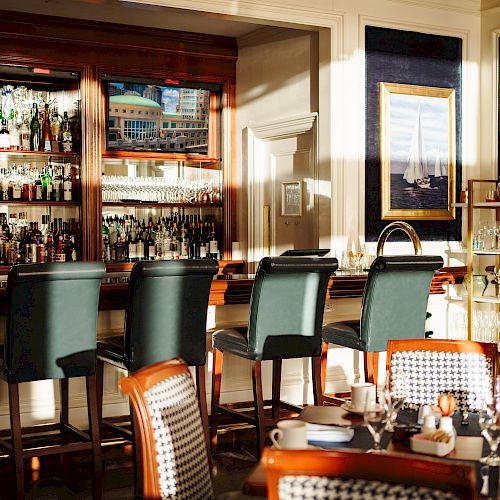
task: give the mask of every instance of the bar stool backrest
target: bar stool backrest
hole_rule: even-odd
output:
[[[145,262],[136,262],[131,272],[125,324],[125,365],[129,371],[134,371],[158,361],[180,356],[190,366],[200,366],[205,364],[206,350],[206,320],[210,289],[213,277],[218,271],[218,262],[212,259],[184,260]]]
[[[249,348],[255,355],[255,359],[281,359],[314,356],[318,356],[321,351],[321,332],[324,308],[328,284],[330,276],[339,266],[336,258],[292,257],[267,257],[261,260],[258,267],[252,292],[248,330],[248,340]]]
[[[399,256],[383,256],[377,257],[371,266],[364,292],[360,329],[360,342],[364,350],[368,352],[385,351],[388,339],[424,338],[426,314],[430,285],[435,271],[443,266],[443,260],[440,256],[403,255]]]
[[[9,271],[7,288],[8,300],[7,322],[5,346],[5,360],[8,382],[15,383],[47,379],[55,379],[91,375],[95,373],[96,363],[96,329],[100,284],[105,275],[104,263],[90,262],[69,263],[26,264],[13,266]]]

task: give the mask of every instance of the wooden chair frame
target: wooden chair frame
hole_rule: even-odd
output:
[[[394,352],[403,351],[430,351],[453,352],[462,352],[479,353],[485,355],[491,360],[493,372],[492,375],[492,387],[494,387],[495,378],[498,371],[497,363],[498,359],[497,345],[493,343],[484,343],[475,341],[463,340],[433,339],[404,339],[400,340],[389,340],[387,346],[386,370],[390,368],[391,357]]]
[[[151,418],[144,393],[152,387],[164,380],[182,374],[190,374],[188,367],[182,360],[176,358],[171,360],[157,362],[130,375],[120,380],[119,385],[122,392],[129,396],[134,416],[134,430],[137,442],[137,435],[139,436],[140,446],[140,455],[142,459],[142,475],[143,499],[161,499],[159,476],[157,471],[156,448]],[[207,457],[211,451],[207,448]]]
[[[281,450],[265,448],[261,461],[265,470],[269,500],[278,500],[278,483],[280,477],[290,475],[322,476],[383,481],[394,483],[422,486],[439,489],[446,485],[447,490],[452,491],[464,500],[477,499],[476,486],[476,473],[474,465],[462,462],[450,461],[411,456],[403,454],[370,454],[352,451],[314,450]]]

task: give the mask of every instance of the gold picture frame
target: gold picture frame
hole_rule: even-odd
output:
[[[381,171],[381,218],[387,220],[455,220],[456,134],[455,103],[455,89],[443,88],[379,82],[380,151]]]

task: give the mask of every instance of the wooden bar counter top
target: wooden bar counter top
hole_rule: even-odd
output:
[[[213,281],[211,289],[209,305],[219,306],[233,304],[249,304],[252,288],[254,275],[240,274],[245,263],[241,261],[220,261],[220,273]],[[99,308],[102,311],[125,309],[128,290],[128,275],[133,263],[128,264],[107,264],[108,276],[101,285]],[[367,276],[367,272],[352,273],[347,271],[338,271],[331,277],[328,289],[328,299],[351,298],[362,297]],[[461,283],[466,271],[465,267],[446,267],[436,272],[431,284],[431,294],[445,294],[444,285]],[[0,289],[0,314],[6,314],[6,290],[5,286]]]

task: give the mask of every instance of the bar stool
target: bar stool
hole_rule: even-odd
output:
[[[6,337],[0,358],[0,376],[8,385],[11,432],[10,438],[0,440],[1,444],[13,458],[15,465],[17,494],[18,498],[24,498],[24,458],[88,450],[92,450],[94,469],[93,485],[94,498],[101,498],[102,483],[101,448],[98,421],[96,390],[96,329],[100,284],[105,275],[105,269],[102,263],[81,262],[16,265],[9,270],[7,290],[8,302]],[[43,425],[32,428],[21,428],[19,400],[19,383],[59,378],[61,395],[60,423]],[[68,418],[69,378],[82,376],[86,378],[89,433],[84,432],[71,425]],[[24,439],[30,434],[59,430],[60,445],[28,447]],[[80,442],[68,442],[69,433],[78,438]]]
[[[259,457],[265,441],[264,405],[270,403],[263,400],[261,366],[262,360],[273,360],[272,410],[274,420],[278,417],[280,407],[293,411],[300,411],[299,407],[280,401],[281,364],[283,359],[308,357],[312,357],[312,374],[314,398],[315,404],[322,404],[321,398],[320,375],[321,331],[325,301],[330,274],[338,268],[338,261],[332,258],[297,257],[266,257],[259,263],[252,291],[248,328],[237,328],[217,331],[213,335],[213,368],[212,375],[211,432],[212,450],[216,451],[217,440],[218,414],[225,413],[256,426],[258,451]],[[224,352],[251,360],[254,398],[254,417],[219,404],[223,359]]]
[[[194,366],[196,371],[197,393],[207,446],[209,448],[208,414],[206,400],[205,368],[206,356],[206,324],[208,303],[213,276],[218,272],[218,262],[212,259],[198,260],[144,261],[134,263],[130,277],[124,334],[97,342],[98,360],[98,381],[99,415],[101,422],[111,427],[129,439],[133,438],[132,433],[102,418],[103,378],[104,362],[132,372],[156,362],[178,357],[182,358],[188,366]],[[135,453],[141,447],[135,446]]]
[[[330,323],[323,327],[322,368],[322,378],[321,382],[324,401],[336,404],[344,401],[325,393],[328,345],[330,343],[364,352],[364,360],[365,380],[373,383],[377,383],[379,352],[385,351],[388,339],[424,338],[426,314],[430,285],[435,271],[443,266],[443,259],[439,256],[403,255],[401,256],[378,256],[371,265],[364,291],[361,316],[360,320]]]

